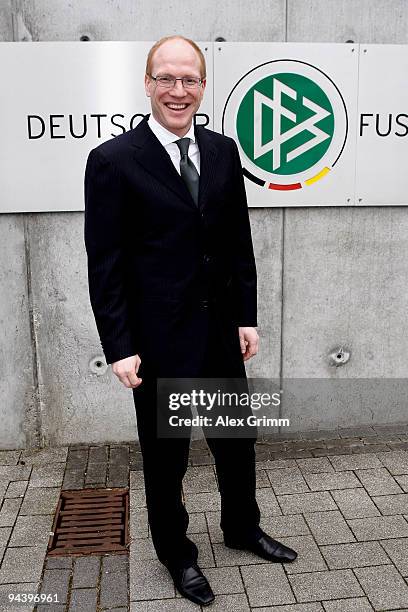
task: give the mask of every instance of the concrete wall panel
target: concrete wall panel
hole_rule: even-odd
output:
[[[35,381],[33,352],[34,348],[30,332],[30,324],[26,261],[24,234],[24,215],[0,214],[0,283],[1,289],[0,312],[0,393],[1,400],[0,417],[0,449],[25,448],[27,435],[27,444],[34,443],[37,430],[37,404],[35,400]]]
[[[228,40],[250,40],[259,41],[284,39],[285,15],[285,0],[256,0],[249,3],[242,0],[225,0],[222,4],[215,0],[194,3],[177,0],[171,3],[164,3],[157,0],[145,0],[138,2],[131,0],[92,0],[85,2],[74,0],[68,3],[63,0],[22,0],[22,12],[24,24],[31,33],[34,40],[79,40],[82,35],[87,35],[93,40],[155,40],[161,36],[179,33],[197,40],[213,40],[217,37],[221,36]]]
[[[407,283],[408,273],[408,217],[406,208],[373,208],[346,208],[290,209],[285,214],[283,317],[283,358],[282,369],[284,378],[323,378],[328,379],[407,377],[408,336],[404,330],[408,301]],[[306,398],[296,422],[306,429],[319,426],[358,424],[362,421],[367,422],[403,421],[407,416],[405,404],[393,409],[381,400],[362,415],[357,396],[355,405],[345,412],[339,405],[328,406],[326,411],[309,419],[314,410],[313,401],[308,405]],[[330,359],[330,354],[341,348],[350,353],[349,362],[337,367]]]
[[[406,232],[408,221],[406,208],[321,209],[290,209],[285,212],[282,372],[284,378],[302,377],[335,381],[363,377],[369,378],[406,376],[406,340],[401,333],[401,323],[408,302],[405,288],[407,243]],[[288,0],[287,15],[287,41],[313,42],[400,43],[408,43],[408,13],[406,0]],[[322,385],[316,381],[315,392],[307,393],[301,402],[284,401],[283,412],[292,418],[292,429],[308,429],[365,423],[398,421],[408,418],[400,404],[390,407],[381,395],[373,396],[369,407],[357,395],[347,403],[344,392],[340,393],[338,402],[329,402],[322,410],[317,399]],[[342,347],[351,352],[350,362],[339,367],[330,364],[329,353]]]
[[[351,40],[356,43],[382,43],[395,44],[408,42],[408,9],[406,0],[288,0],[287,13],[287,42],[344,42]]]
[[[83,213],[51,214],[32,215],[29,236],[29,244],[33,284],[33,300],[37,314],[36,329],[38,340],[39,375],[41,386],[43,441],[45,445],[55,445],[86,442],[123,441],[134,440],[136,435],[132,392],[121,385],[109,368],[99,376],[91,371],[90,363],[93,358],[103,356],[88,296],[86,262],[86,254],[83,239]]]
[[[259,354],[247,363],[247,375],[254,377],[266,377],[279,378],[280,366],[281,334],[281,300],[282,238],[282,209],[259,209],[251,208],[250,212],[251,224],[258,278],[258,332],[260,339]]]

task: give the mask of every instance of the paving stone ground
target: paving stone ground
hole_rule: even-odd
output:
[[[312,432],[259,441],[257,445],[257,497],[262,515],[261,526],[271,535],[297,550],[299,555],[294,563],[286,565],[268,563],[249,552],[226,549],[220,527],[220,501],[213,459],[204,441],[194,441],[191,446],[190,463],[184,482],[184,501],[190,514],[189,536],[199,547],[199,563],[216,593],[216,601],[207,609],[216,612],[322,612],[408,611],[408,424]],[[145,501],[141,453],[137,445],[124,443],[101,446],[75,446],[34,451],[14,450],[0,452],[0,612],[187,612],[201,609],[178,595],[165,568],[158,562],[150,536]],[[128,487],[130,491],[130,538],[129,555],[98,555],[78,557],[46,557],[47,543],[61,489]],[[11,603],[10,599],[18,594],[52,595],[52,603]]]

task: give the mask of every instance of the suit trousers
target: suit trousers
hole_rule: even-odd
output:
[[[158,437],[156,408],[157,396],[157,378],[144,376],[141,386],[133,390],[139,437],[143,461],[147,510],[152,540],[159,560],[168,567],[192,564],[197,561],[198,548],[186,535],[190,517],[182,500],[182,484],[188,465],[190,438],[170,438]],[[256,431],[249,437],[205,437],[214,459],[221,500],[221,515],[220,526],[226,538],[240,544],[260,536],[260,512],[256,501],[255,454]],[[203,378],[237,376],[234,361],[241,360],[238,370],[242,371],[242,355],[222,340],[222,332],[210,306],[208,310],[209,328],[208,344],[199,376]]]

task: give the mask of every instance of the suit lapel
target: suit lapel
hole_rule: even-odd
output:
[[[147,122],[149,115],[146,115],[134,130],[133,141],[132,145],[134,158],[147,171],[191,206],[197,208],[182,178],[175,168],[167,152],[150,128]],[[201,126],[196,126],[195,131],[200,154],[199,208],[202,209],[205,205],[208,189],[212,182],[217,154],[217,150],[211,140],[210,134]]]
[[[144,169],[156,178],[164,185],[193,207],[195,204],[183,180],[175,168],[171,159],[165,149],[147,124],[148,114],[144,118],[135,129],[133,146],[134,150],[134,157],[138,163],[142,165]]]

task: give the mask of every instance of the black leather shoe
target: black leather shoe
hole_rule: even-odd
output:
[[[193,564],[187,567],[168,568],[174,582],[176,588],[181,595],[197,604],[204,606],[209,605],[215,598],[214,594],[206,578],[201,571],[197,564]]]
[[[298,554],[294,550],[271,538],[270,536],[263,532],[259,539],[243,544],[239,544],[224,540],[226,546],[230,548],[249,550],[255,554],[269,561],[279,563],[291,562],[295,560]]]

